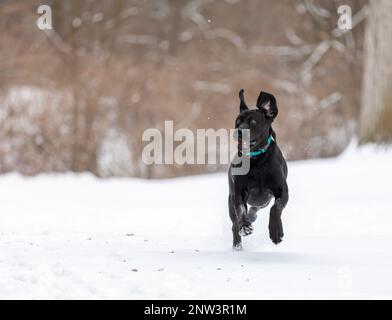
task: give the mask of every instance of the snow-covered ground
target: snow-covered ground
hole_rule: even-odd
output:
[[[392,298],[392,150],[382,150],[369,147],[359,150],[352,147],[338,159],[296,162],[289,164],[290,202],[284,213],[283,220],[285,231],[284,241],[278,246],[273,245],[268,238],[268,210],[263,210],[255,224],[255,233],[244,239],[244,252],[231,252],[231,227],[227,211],[227,175],[222,174],[157,181],[145,181],[134,179],[118,179],[100,180],[88,175],[45,175],[29,178],[13,174],[0,177],[0,298],[47,298],[52,299],[75,298],[118,298],[122,299],[145,298],[185,298],[205,299],[214,298],[251,299],[276,298]]]

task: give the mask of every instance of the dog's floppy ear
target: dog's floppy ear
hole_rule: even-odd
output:
[[[241,89],[239,93],[240,103],[240,112],[247,110],[248,110],[248,107],[244,99],[244,89]]]
[[[274,120],[278,114],[278,110],[276,101],[275,97],[271,94],[266,92],[261,91],[259,96],[257,100],[257,108],[261,110],[268,119]]]

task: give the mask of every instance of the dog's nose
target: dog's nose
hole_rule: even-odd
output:
[[[242,124],[238,127],[239,135],[240,138],[247,134],[248,130],[251,130],[248,128],[250,127],[245,124],[244,125]]]

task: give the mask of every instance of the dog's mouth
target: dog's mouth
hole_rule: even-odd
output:
[[[240,139],[238,139],[238,143],[240,146],[241,144],[244,149],[248,149],[255,146],[257,144],[257,140],[255,139],[251,139],[248,143],[247,141],[243,141]]]

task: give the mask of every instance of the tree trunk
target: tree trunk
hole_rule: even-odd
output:
[[[392,40],[392,0],[370,0],[370,7],[365,38],[365,57],[364,74],[362,94],[362,104],[360,124],[360,143],[376,142],[377,143],[388,143],[392,142]]]

